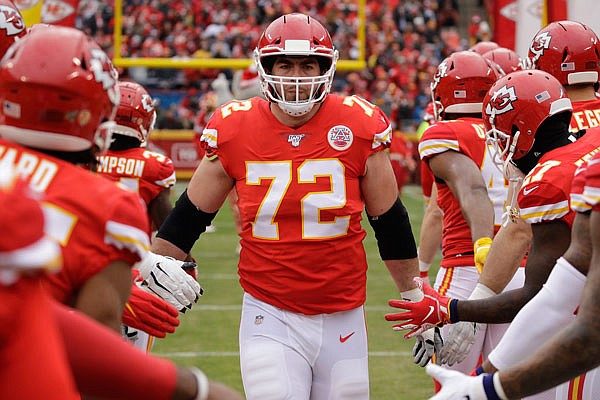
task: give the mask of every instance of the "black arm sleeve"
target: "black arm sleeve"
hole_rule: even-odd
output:
[[[190,200],[185,190],[176,202],[175,206],[159,229],[156,236],[160,238],[168,241],[188,254],[201,233],[205,232],[206,227],[210,225],[217,212],[211,213],[207,213],[197,208]]]
[[[408,214],[406,209],[399,198],[398,198],[391,208],[382,215],[374,217],[368,216],[369,223],[373,228],[382,260],[387,260],[408,259],[417,257],[417,249]]]

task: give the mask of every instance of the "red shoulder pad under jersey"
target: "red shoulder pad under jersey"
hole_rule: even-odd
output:
[[[460,118],[460,119],[449,121],[440,121],[428,127],[421,138],[419,144],[419,154],[422,160],[427,160],[431,157],[450,150],[462,153],[470,158],[480,165],[485,155],[486,148],[485,143],[485,132],[481,119],[473,118]]]
[[[43,208],[46,220],[45,229],[46,233],[60,243],[63,249],[64,265],[59,273],[48,276],[50,291],[59,301],[67,301],[92,276],[100,271],[111,262],[119,260],[132,264],[140,260],[149,249],[149,224],[145,207],[138,195],[118,188],[113,182],[91,172],[53,157],[48,156],[0,139],[0,162],[12,163],[16,167],[20,165],[28,165],[27,169],[19,169],[23,178],[33,189],[44,193]]]
[[[173,186],[176,181],[174,165],[171,159],[159,153],[146,150],[142,148],[133,148],[128,150],[118,151],[109,151],[104,155],[100,157],[97,172],[110,179],[117,182],[121,187],[135,192],[139,194],[147,205],[162,191]]]
[[[587,163],[587,169],[585,172],[585,183],[583,193],[583,201],[594,211],[600,211],[600,152],[596,156]]]
[[[600,126],[600,99],[596,99],[592,100],[575,102],[572,103],[573,109],[570,125],[570,131],[574,133],[580,131]]]

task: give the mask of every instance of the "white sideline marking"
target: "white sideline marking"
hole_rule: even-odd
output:
[[[235,357],[239,356],[239,352],[170,352],[166,353],[151,353],[154,355],[162,357],[180,357],[184,358],[201,357]],[[369,352],[369,356],[374,357],[393,357],[400,356],[402,357],[411,356],[412,354],[408,352],[403,351],[399,352]]]

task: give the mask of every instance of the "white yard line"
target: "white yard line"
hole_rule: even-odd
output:
[[[238,357],[240,353],[236,352],[178,352],[154,353],[151,354],[162,357],[179,357],[183,358],[202,357]],[[410,352],[403,351],[395,352],[384,352],[378,351],[376,352],[369,352],[369,357],[402,357],[411,356]]]

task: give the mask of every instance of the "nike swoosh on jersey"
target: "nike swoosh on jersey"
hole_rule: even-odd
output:
[[[527,195],[538,188],[540,186],[534,186],[536,187],[528,188],[524,188],[523,191],[523,195]]]
[[[352,332],[346,336],[341,337],[343,336],[340,333],[339,340],[342,344],[343,343],[348,340],[351,336],[353,336],[355,332]]]

